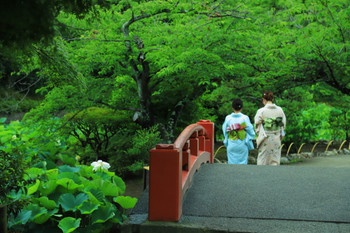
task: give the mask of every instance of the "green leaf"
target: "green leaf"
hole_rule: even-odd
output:
[[[55,182],[57,182],[57,180],[49,180],[46,182],[42,183],[42,184],[39,189],[41,193],[48,195],[52,193],[56,188],[59,185]]]
[[[65,211],[71,211],[75,212],[80,205],[89,198],[87,194],[83,193],[79,193],[76,197],[72,194],[70,193],[64,193],[66,194],[62,194],[59,198],[59,203]]]
[[[90,214],[97,209],[98,209],[98,205],[91,202],[85,201],[87,202],[83,202],[83,204],[79,207],[78,208],[82,214]]]
[[[36,183],[30,187],[29,186],[27,194],[30,195],[31,195],[37,191],[40,185],[40,180],[38,179],[36,179]]]
[[[57,207],[58,207],[58,205],[55,201],[47,199],[49,198],[45,196],[44,196],[42,197],[41,197],[37,199],[39,202],[39,204],[47,209],[53,209]]]
[[[65,154],[62,154],[62,153],[58,155],[58,158],[65,164],[72,166],[74,166],[77,162],[75,158],[69,155]],[[78,168],[77,166],[76,168]]]
[[[66,217],[59,221],[58,227],[64,232],[62,233],[68,233],[72,232],[80,226],[80,224],[81,218],[75,219],[77,218],[70,217]]]
[[[27,209],[22,209],[18,215],[15,220],[15,224],[19,224],[19,223],[24,225],[25,224],[27,223],[30,218],[32,214],[32,211]]]
[[[15,201],[20,199],[24,199],[26,195],[22,192],[25,192],[21,189],[16,192],[15,190],[11,190],[11,192],[6,196],[9,198]]]
[[[115,215],[114,210],[115,212],[115,208],[112,204],[108,203],[110,204],[105,206],[100,206],[97,210],[92,213],[92,224],[99,223],[103,223],[114,217]]]
[[[53,180],[51,179],[56,179],[58,175],[58,169],[56,168],[52,169],[46,171],[46,176],[47,174],[48,179]]]
[[[71,179],[76,183],[80,185],[81,183],[82,185],[82,178],[78,173],[68,172],[62,172],[64,173],[60,173],[57,177],[59,179],[67,178]]]
[[[93,167],[91,166],[83,166],[80,168],[82,168],[79,172],[79,174],[83,176],[83,177],[87,177],[88,178],[92,176],[93,174],[94,176]]]
[[[0,124],[2,124],[6,122],[7,118],[3,117],[1,118],[0,119]]]
[[[45,172],[44,170],[40,168],[33,167],[28,169],[27,168],[26,173],[29,177],[30,178],[32,179],[38,177],[40,175],[44,174]]]
[[[114,176],[113,178],[113,182],[119,187],[119,194],[123,194],[125,192],[126,188],[125,182],[118,176]]]
[[[73,167],[66,165],[62,165],[64,166],[60,166],[58,167],[59,173],[68,172],[76,173],[80,171],[82,169],[79,167]]]
[[[58,209],[54,209],[52,210],[37,216],[33,221],[34,223],[41,224],[45,223],[47,220],[51,218],[51,216],[55,215],[59,210]]]
[[[56,181],[57,184],[62,186],[68,189],[69,190],[73,190],[78,188],[82,188],[85,186],[83,185],[79,185],[75,183],[72,179],[67,178],[63,178]]]
[[[120,204],[122,208],[127,209],[134,208],[138,200],[139,199],[128,196],[119,196],[113,199],[116,203]]]
[[[108,181],[100,180],[93,180],[91,183],[96,187],[103,192],[105,196],[118,196],[120,188],[115,184]]]
[[[105,199],[105,195],[104,194],[101,190],[97,189],[90,188],[84,191],[88,194],[89,198],[89,199],[92,203],[97,204],[103,203]]]
[[[34,222],[38,221],[39,222],[43,221],[42,216],[43,215],[47,214],[47,209],[36,204],[31,204],[24,208],[31,211],[31,215],[30,220],[32,220]]]

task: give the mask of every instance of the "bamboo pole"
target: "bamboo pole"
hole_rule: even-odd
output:
[[[289,150],[290,152],[291,146],[295,143],[292,142],[289,146],[289,148],[288,148],[286,156],[290,155],[289,154]]]
[[[223,147],[226,147],[223,145],[219,147],[214,154],[214,159],[219,150]]]
[[[282,150],[282,148],[283,148],[285,144],[283,144],[280,146],[280,150]]]
[[[299,154],[302,148],[305,144],[306,143],[302,143],[302,144],[299,148],[297,154]]]
[[[333,140],[331,140],[328,144],[326,148],[325,152],[327,152],[330,145],[332,144]]]
[[[338,150],[339,152],[343,146],[346,142],[346,140],[344,140],[341,144]]]
[[[311,151],[312,154],[315,148],[319,143],[320,142],[316,142],[313,147]]]

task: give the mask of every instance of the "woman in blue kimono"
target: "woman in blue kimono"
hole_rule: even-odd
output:
[[[253,126],[250,121],[249,117],[241,113],[243,106],[243,102],[239,99],[235,99],[232,103],[233,113],[226,116],[225,121],[222,127],[223,133],[225,137],[224,142],[225,147],[226,146],[227,150],[228,164],[248,164],[248,158],[249,150],[254,149],[252,140],[255,138],[255,134]]]

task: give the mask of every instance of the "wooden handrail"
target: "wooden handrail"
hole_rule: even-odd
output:
[[[197,132],[204,131],[204,130],[203,126],[196,124],[192,124],[188,126],[187,126],[178,137],[174,143],[174,146],[177,148],[183,148],[188,139],[195,133]]]
[[[198,170],[202,163],[213,163],[214,141],[214,123],[208,120],[202,120],[194,124],[192,124],[186,127],[173,144],[158,144],[155,148],[150,151],[149,193],[149,210],[148,219],[152,221],[178,221],[182,214],[182,203],[183,197],[192,182],[192,178],[196,170]]]

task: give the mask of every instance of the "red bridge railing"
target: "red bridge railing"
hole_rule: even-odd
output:
[[[149,195],[149,210],[148,219],[152,221],[178,221],[182,214],[182,202],[184,194],[190,185],[194,174],[199,168],[202,163],[213,163],[214,143],[214,123],[208,120],[202,120],[194,124],[192,124],[186,127],[173,144],[158,144],[155,148],[150,151]]]

